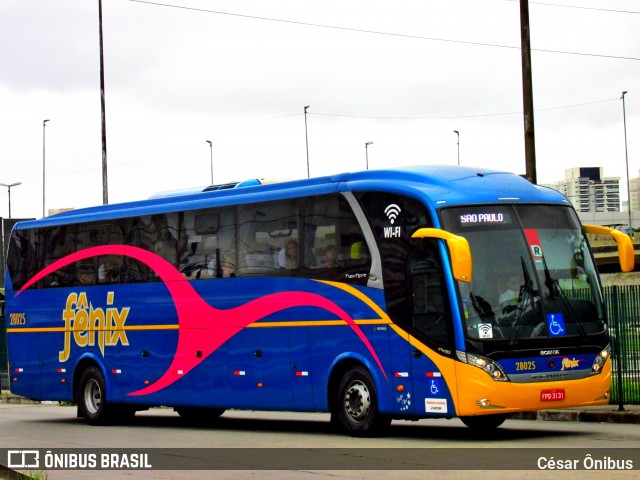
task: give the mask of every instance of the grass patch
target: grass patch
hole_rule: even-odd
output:
[[[631,404],[640,404],[640,379],[622,379],[622,403]],[[621,398],[618,398],[618,381],[614,373],[612,381],[611,396],[611,403],[620,403]]]

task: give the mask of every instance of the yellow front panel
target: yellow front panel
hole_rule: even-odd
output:
[[[456,361],[457,407],[457,415],[462,416],[469,416],[496,413],[505,413],[574,407],[605,404],[609,403],[609,395],[611,379],[611,362],[606,363],[601,374],[592,376],[584,379],[547,382],[523,383],[499,382],[493,380],[486,372],[476,367]],[[564,400],[548,401],[541,401],[541,391],[555,389],[564,389],[565,395]],[[490,405],[483,407],[479,406],[478,402],[486,398]]]

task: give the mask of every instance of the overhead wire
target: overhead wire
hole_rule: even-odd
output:
[[[314,112],[307,112],[310,115],[336,117],[351,118],[379,119],[398,120],[419,120],[442,119],[456,119],[471,118],[488,117],[512,115],[520,115],[524,113],[520,109],[519,111],[475,114],[449,115],[419,116],[391,116],[373,115],[371,116],[363,115]],[[615,101],[619,101],[619,97],[568,105],[543,108],[536,108],[534,112],[541,112],[558,110],[586,106]],[[297,115],[303,115],[301,113]]]
[[[230,16],[254,20],[266,21],[318,28],[353,32],[402,38],[460,44],[484,47],[489,47],[507,49],[520,50],[521,46],[508,45],[480,42],[415,35],[356,28],[299,21],[228,12],[157,2],[146,0],[129,0],[130,2],[149,5],[178,9],[210,14]],[[549,49],[531,48],[531,51],[546,53],[614,59],[623,60],[640,61],[640,57],[625,56],[568,51]]]
[[[596,11],[612,13],[631,14],[640,14],[640,11],[634,11],[615,9],[596,7],[591,7],[576,5],[572,5],[551,3],[532,1],[527,2],[531,5],[537,5],[555,7]],[[503,1],[520,3],[521,0],[505,0]]]

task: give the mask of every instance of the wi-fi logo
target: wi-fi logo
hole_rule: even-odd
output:
[[[488,323],[483,323],[478,325],[478,328],[479,338],[493,338],[492,324]]]
[[[401,211],[401,209],[398,205],[394,204],[390,204],[384,210],[386,215],[390,221],[391,224],[395,224],[394,223],[396,219],[399,215]]]

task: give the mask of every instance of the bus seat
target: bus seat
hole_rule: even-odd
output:
[[[357,241],[352,244],[350,248],[350,258],[353,260],[362,260],[363,242],[361,241]]]

